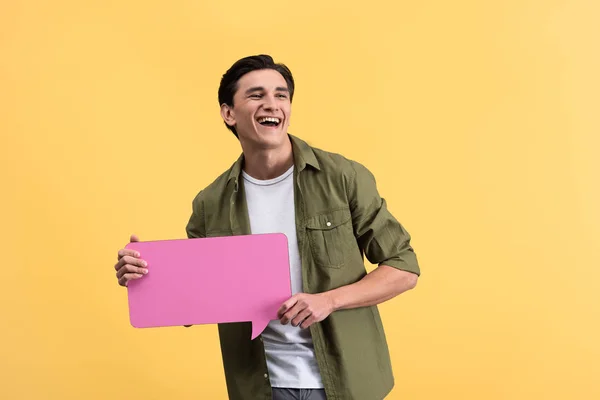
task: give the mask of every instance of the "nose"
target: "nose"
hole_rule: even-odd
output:
[[[268,95],[264,97],[264,109],[268,111],[274,111],[278,110],[278,106],[277,99],[272,95]]]

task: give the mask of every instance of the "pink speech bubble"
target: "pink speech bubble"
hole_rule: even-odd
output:
[[[148,263],[148,274],[139,279],[130,281],[128,285],[128,297],[131,326],[141,328],[239,322],[252,321],[252,340],[261,334],[271,320],[277,320],[277,312],[283,302],[291,297],[291,286],[287,237],[282,233],[224,237],[138,242],[129,243],[126,248],[138,251],[142,259]]]

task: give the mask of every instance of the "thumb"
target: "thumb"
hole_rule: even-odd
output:
[[[130,237],[130,242],[139,242],[139,239],[137,235],[133,234]]]

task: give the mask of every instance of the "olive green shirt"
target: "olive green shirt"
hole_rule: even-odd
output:
[[[373,175],[363,165],[339,155],[314,148],[295,136],[289,135],[292,145],[294,160],[295,221],[302,268],[303,292],[308,293],[320,293],[359,281],[366,275],[364,256],[373,264],[386,265],[420,275],[420,269],[407,232],[388,210],[385,201],[378,193]],[[334,311],[328,318],[310,327],[317,361],[328,400],[379,400],[384,398],[393,387],[394,381],[388,348],[380,315],[376,306]],[[197,195],[192,204],[193,211],[186,229],[189,238],[241,235],[251,234],[243,181],[240,177],[244,161],[243,153],[231,167]],[[251,322],[223,323],[218,326],[222,356],[229,398],[233,400],[271,400],[272,396],[263,343],[260,339],[251,340]]]

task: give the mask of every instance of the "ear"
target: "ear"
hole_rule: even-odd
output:
[[[231,107],[224,103],[224,104],[221,105],[221,115],[225,123],[230,126],[234,126],[236,124],[234,111]]]

